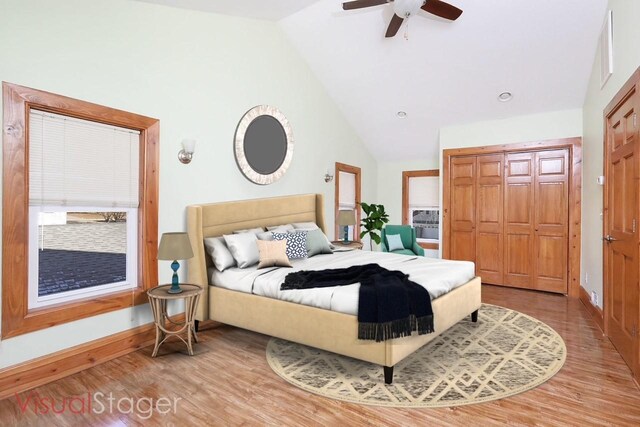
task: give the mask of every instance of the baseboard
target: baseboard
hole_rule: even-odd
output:
[[[0,370],[0,400],[73,374],[148,346],[154,344],[155,338],[154,324],[151,323],[73,347]],[[174,322],[184,321],[184,313],[171,317]]]
[[[604,335],[604,318],[602,309],[592,304],[588,292],[580,285],[580,293],[579,297],[581,301],[591,315],[595,322]]]

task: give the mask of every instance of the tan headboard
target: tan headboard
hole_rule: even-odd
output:
[[[298,222],[314,222],[326,233],[324,217],[323,194],[308,194],[280,197],[194,205],[187,206],[187,230],[193,249],[194,257],[188,260],[188,282],[204,287],[204,292],[200,300],[196,315],[196,320],[209,320],[209,298],[208,294],[209,282],[207,268],[212,265],[211,260],[205,250],[203,238],[219,236],[241,229],[270,226]]]

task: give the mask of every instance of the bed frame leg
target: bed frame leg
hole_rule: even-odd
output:
[[[194,326],[196,334],[198,331],[199,333],[199,326],[200,322],[199,320],[195,320],[194,322]]]
[[[478,318],[479,309],[471,313],[471,319],[473,323],[477,322]]]
[[[384,375],[385,383],[388,384],[392,384],[393,380],[393,372],[394,368],[393,366],[389,367],[387,366],[383,366],[384,371]]]

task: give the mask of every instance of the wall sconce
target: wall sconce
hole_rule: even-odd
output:
[[[193,139],[183,139],[182,144],[183,148],[179,151],[178,156],[179,161],[184,164],[188,164],[191,162],[195,149],[195,145],[196,141]]]
[[[334,173],[332,168],[330,167],[328,167],[325,172],[324,179],[325,182],[327,183],[331,182],[334,178]]]

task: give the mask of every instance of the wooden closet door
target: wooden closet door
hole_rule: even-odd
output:
[[[505,170],[504,198],[504,285],[523,288],[533,288],[535,274],[534,269],[534,218],[535,154],[531,153],[510,153],[505,156],[506,165]]]
[[[502,284],[503,280],[503,191],[504,154],[482,155],[477,157],[476,171],[477,169],[476,190],[477,197],[476,212],[476,274],[481,276],[483,283]]]
[[[476,218],[475,220],[476,208],[475,180],[476,178],[476,156],[469,157],[456,157],[451,159],[450,180],[451,201],[450,254],[450,258],[454,260],[466,260],[475,262],[476,258],[476,243],[475,234]]]
[[[562,150],[544,151],[535,153],[535,184],[534,211],[535,236],[534,241],[534,265],[535,279],[532,284],[534,289],[566,294],[567,290],[568,260],[568,221],[569,175],[568,150]]]

